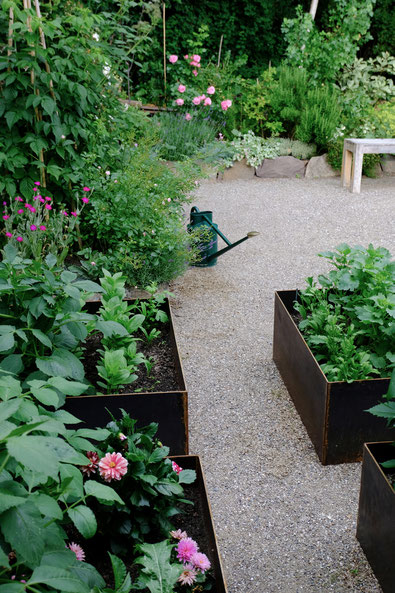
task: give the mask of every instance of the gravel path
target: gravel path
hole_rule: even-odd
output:
[[[230,593],[337,593],[352,592],[377,593],[381,591],[355,537],[361,467],[359,463],[322,467],[272,360],[272,331],[274,290],[304,287],[304,279],[328,269],[326,261],[315,255],[340,243],[385,245],[395,255],[395,178],[363,179],[361,194],[355,195],[341,188],[339,178],[314,180],[255,180],[220,183],[202,183],[192,204],[214,212],[214,221],[230,240],[235,241],[251,230],[259,230],[260,236],[245,242],[220,258],[214,268],[192,268],[172,284],[174,317],[189,395],[190,451],[202,457],[220,550]]]

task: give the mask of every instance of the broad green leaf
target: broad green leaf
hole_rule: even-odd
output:
[[[86,495],[93,496],[99,500],[110,502],[117,502],[124,505],[123,501],[114,489],[109,486],[100,483],[93,480],[89,480],[85,482],[85,489]]]
[[[67,513],[77,529],[81,534],[84,538],[88,539],[92,537],[96,533],[97,527],[97,523],[94,514],[91,509],[86,506],[82,505],[77,505],[79,506],[68,509]]]
[[[103,292],[103,288],[98,284],[92,281],[88,280],[80,280],[75,282],[72,284],[81,290],[88,292],[99,293]]]
[[[71,381],[66,379],[62,377],[51,377],[47,382],[67,396],[78,396],[85,392],[88,389],[89,385],[75,381]]]
[[[36,360],[36,364],[39,370],[40,370],[47,375],[54,377],[68,377],[81,382],[84,378],[84,369],[82,363],[75,355],[68,351],[63,349],[56,349],[50,357],[44,357]]]
[[[129,573],[127,573],[126,567],[122,560],[109,552],[114,576],[115,588],[118,593],[130,593],[131,587],[131,579]]]
[[[18,380],[10,376],[0,376],[0,395],[1,399],[5,400],[9,400],[11,398],[20,396],[22,392],[21,384]]]
[[[381,463],[381,464],[384,468],[391,469],[395,468],[395,459]]]
[[[179,481],[180,484],[185,483],[183,484],[188,484],[193,483],[196,479],[196,472],[197,471],[193,470],[186,469],[181,471],[178,475]]]
[[[167,447],[157,447],[151,454],[148,459],[147,461],[148,465],[150,463],[155,463],[165,458],[169,453],[169,448]]]
[[[75,575],[74,575],[68,570],[63,569],[50,566],[38,566],[33,572],[27,584],[31,587],[40,584],[44,584],[49,587],[57,589],[65,593],[90,593],[90,588]]]
[[[1,546],[0,547],[0,567],[9,567],[9,559],[8,554],[6,554],[3,550]],[[0,590],[1,592],[1,588],[0,586]]]
[[[80,424],[82,421],[70,413],[65,410],[61,409],[62,410],[57,410],[54,412],[54,416],[58,419],[65,424]]]
[[[87,428],[81,428],[76,431],[76,436],[93,439],[97,441],[101,441],[104,440],[110,436],[110,432],[108,429],[102,428],[91,429]]]
[[[27,383],[31,388],[32,393],[39,401],[45,405],[52,406],[56,408],[59,406],[59,397],[56,391],[45,386],[45,384],[42,386],[37,386],[34,384],[42,383],[44,382],[34,380]]]
[[[143,570],[139,580],[149,589],[150,593],[174,593],[174,587],[183,570],[183,566],[179,564],[172,564],[170,555],[173,547],[167,540],[154,544],[143,544],[138,546],[138,549],[143,555],[136,559],[136,563],[143,565]]]
[[[25,368],[22,361],[22,355],[18,354],[12,354],[5,357],[0,363],[0,369],[4,370],[17,375]]]
[[[91,592],[93,588],[97,587],[101,588],[105,586],[105,582],[95,567],[90,564],[86,562],[76,561],[69,569],[71,573],[75,575],[80,578],[89,588]],[[130,588],[129,590],[125,593],[130,593]],[[121,591],[116,593],[122,593]]]
[[[1,335],[0,336],[0,352],[8,351],[9,350],[14,346],[15,342],[14,334],[12,333],[6,333]]]
[[[7,449],[10,455],[16,459],[19,463],[33,471],[37,471],[39,473],[43,473],[50,477],[56,479],[59,468],[59,462],[57,456],[53,450],[53,448],[49,441],[48,437],[40,436],[23,435],[10,438],[7,443]]]
[[[56,104],[54,100],[52,98],[45,96],[47,97],[43,97],[41,101],[41,105],[44,111],[48,113],[50,115],[52,115],[56,108]]]
[[[0,403],[0,423],[14,415],[14,413],[18,410],[22,403],[22,399],[18,399],[14,399]]]
[[[138,330],[144,322],[146,316],[139,314],[133,316],[128,323],[128,328],[131,333],[132,333]]]
[[[62,500],[68,501],[70,497],[71,499],[80,498],[84,497],[83,482],[83,477],[80,469],[72,465],[66,464],[60,464],[60,472],[62,492]],[[88,462],[88,459],[85,460],[85,466]]]
[[[96,323],[96,329],[102,333],[105,338],[115,335],[124,336],[128,335],[128,332],[124,326],[117,322],[113,321],[104,321],[99,319]]]
[[[18,583],[14,582],[8,582],[10,583],[0,585],[0,593],[24,593],[26,590],[25,585],[22,583]]]
[[[18,506],[26,502],[28,493],[22,485],[12,481],[8,480],[0,483],[0,514],[12,507]]]
[[[167,480],[160,480],[155,484],[154,489],[165,496],[177,495],[181,495],[183,493],[183,489],[181,485]]]
[[[52,344],[51,340],[47,337],[47,335],[42,332],[42,331],[38,329],[34,329],[33,328],[32,333],[41,343],[50,348],[52,348]]]
[[[40,513],[36,507],[30,500],[21,505],[10,509],[0,517],[0,522],[5,540],[8,542],[18,555],[20,560],[24,560],[28,566],[33,567],[38,565],[44,550],[43,533],[43,522]]]
[[[32,500],[42,514],[47,517],[58,519],[62,519],[63,514],[58,504],[55,499],[48,495],[44,493],[34,492],[31,496],[30,500]]]

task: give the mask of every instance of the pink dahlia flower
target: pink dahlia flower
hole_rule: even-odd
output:
[[[198,552],[198,546],[195,541],[188,537],[180,540],[176,548],[177,554],[177,558],[181,561],[185,563],[190,561],[193,556]]]
[[[181,93],[185,92],[186,88],[186,86],[181,84],[178,87],[178,91]]]
[[[184,100],[181,98],[177,98],[179,99],[176,99],[175,103],[179,106],[182,106],[184,104]]]
[[[173,472],[174,470],[177,474],[178,475],[182,470],[182,469],[176,462],[172,461],[172,466]]]
[[[100,475],[108,482],[112,480],[120,480],[127,472],[128,461],[119,453],[107,453],[104,458],[100,459],[99,466]]]
[[[213,86],[211,86],[207,88],[207,93],[211,95],[215,93],[215,87]]]
[[[169,60],[170,63],[175,64],[178,60],[178,56],[176,55],[170,55]]]
[[[202,553],[196,552],[190,557],[190,561],[195,568],[200,570],[203,573],[211,567],[211,564],[209,560],[206,555]]]
[[[207,106],[207,105],[211,105],[212,103],[211,99],[208,96],[204,101],[204,105]]]
[[[183,571],[177,580],[183,585],[192,585],[196,580],[197,576],[197,572],[192,565],[188,564],[186,564]]]
[[[194,97],[192,101],[194,105],[199,105],[201,101],[201,97]]]
[[[82,561],[86,560],[85,559],[85,553],[81,546],[73,542],[66,546],[72,551],[75,553],[77,560]]]
[[[190,113],[186,113],[185,118],[185,120],[189,121],[193,118],[192,117]]]
[[[99,463],[99,457],[97,453],[93,451],[87,451],[86,455],[90,463],[84,466],[79,467],[81,470],[88,478],[93,472],[94,474]]]
[[[186,532],[185,531],[181,531],[181,529],[179,529],[175,531],[170,531],[170,534],[172,538],[180,540],[184,539],[188,537]]]

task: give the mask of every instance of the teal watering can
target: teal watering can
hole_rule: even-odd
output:
[[[209,231],[209,237],[201,242],[199,247],[201,255],[201,261],[192,265],[200,267],[211,267],[216,265],[218,257],[243,242],[249,238],[259,235],[259,233],[255,231],[251,231],[243,238],[233,243],[228,240],[218,228],[217,224],[213,223],[212,219],[213,211],[201,211],[195,206],[191,208],[190,217],[190,222],[187,227],[189,231],[202,227]],[[228,246],[218,251],[218,237],[219,235]]]

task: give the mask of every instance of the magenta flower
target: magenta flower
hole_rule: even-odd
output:
[[[87,192],[90,191],[91,191],[89,187],[85,186],[84,188],[83,186],[83,191]]]
[[[182,106],[184,104],[184,100],[181,98],[177,98],[179,99],[176,99],[175,103],[179,106]]]
[[[99,463],[99,457],[97,453],[93,451],[87,451],[86,455],[90,462],[89,464],[80,467],[81,472],[87,476],[88,478],[93,472],[94,474]]]
[[[18,236],[16,240],[19,242],[22,242],[23,240],[24,239],[20,236]]]
[[[194,97],[192,101],[194,105],[199,105],[201,101],[201,98],[199,97]]]
[[[195,53],[192,57],[195,62],[199,63],[201,59],[201,56],[196,54]]]
[[[180,540],[176,548],[177,558],[181,561],[185,563],[190,561],[193,555],[195,555],[198,551],[198,545],[193,539],[188,537]]]
[[[16,212],[19,214],[23,214],[24,212],[24,210],[22,209],[20,209]]]
[[[174,55],[170,55],[169,60],[170,63],[175,64],[178,60],[178,56],[173,54]]]
[[[33,191],[39,191],[39,187],[33,187]]]
[[[37,226],[33,224],[30,226],[30,230],[34,231],[37,230]]]
[[[127,439],[126,435],[124,435],[121,431],[118,435],[118,439],[119,437],[120,441],[123,441]]]
[[[15,196],[15,201],[22,201],[23,203],[23,199],[19,196],[17,196],[16,198]]]
[[[31,207],[29,208],[30,212],[35,213],[36,211],[37,210],[33,207]]]
[[[89,203],[89,199],[85,197],[83,197],[82,200],[82,202],[87,203]]]
[[[209,560],[206,555],[202,553],[196,552],[191,556],[190,561],[196,569],[198,569],[203,573],[211,567],[211,564]]]
[[[33,199],[38,199],[42,197],[40,194],[36,194],[36,197]]]
[[[71,212],[71,215],[75,217],[77,217],[77,212]]]
[[[42,225],[40,225],[39,228],[40,230],[45,231],[46,230],[46,226]]]
[[[43,203],[45,202],[44,198],[40,197],[39,200],[42,204]]]
[[[193,117],[189,114],[191,113],[186,113],[185,118],[185,120],[190,121],[192,118]]]
[[[53,199],[51,197],[47,196],[45,198],[46,201],[50,201]],[[39,198],[41,197],[40,195]]]
[[[85,559],[85,553],[81,546],[73,542],[66,546],[72,551],[75,553],[77,560],[82,561],[86,560]]]
[[[185,92],[186,88],[187,87],[181,84],[178,87],[178,91],[181,93]]]
[[[198,71],[197,70],[193,70],[192,73],[195,75],[193,76],[197,76],[198,75]]]
[[[100,475],[108,482],[114,479],[116,480],[120,480],[122,476],[126,474],[127,472],[128,461],[119,453],[108,453],[101,459],[99,463],[99,467]]]
[[[63,213],[64,216],[68,216],[68,214],[65,210]]]
[[[39,186],[42,184],[38,181],[33,183],[36,185]]]
[[[52,210],[52,206],[49,204],[45,204],[45,209],[50,210]]]
[[[177,476],[182,470],[182,469],[176,462],[172,461],[172,467],[173,471],[177,473]]]
[[[10,216],[8,215],[4,215],[3,218],[5,220],[9,219]]]
[[[3,201],[3,205],[7,205],[7,202],[5,201]]]
[[[12,233],[8,232],[5,233],[7,237],[11,238],[13,236]]]
[[[197,572],[193,566],[187,563],[184,567],[183,571],[177,580],[179,582],[183,585],[192,585],[196,580],[197,576]]]
[[[211,86],[207,88],[207,93],[211,95],[213,95],[215,92],[215,87],[213,86]]]
[[[204,105],[207,106],[207,105],[211,105],[212,103],[211,99],[208,96],[204,101]]]
[[[225,100],[221,102],[221,107],[223,111],[225,111],[232,106],[232,101],[230,100]]]

